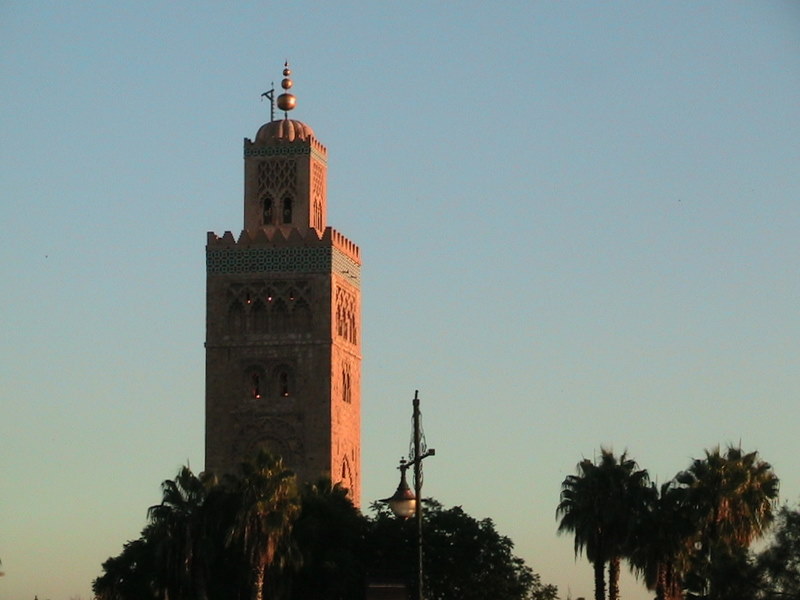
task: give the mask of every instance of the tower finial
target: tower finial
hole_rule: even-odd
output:
[[[291,74],[288,64],[288,60],[285,63],[283,72],[284,78],[281,82],[281,87],[286,91],[278,96],[277,100],[277,104],[280,109],[284,111],[284,117],[288,120],[288,112],[296,107],[296,97],[287,91],[293,86],[293,82],[289,77]]]

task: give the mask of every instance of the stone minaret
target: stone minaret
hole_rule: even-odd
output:
[[[326,476],[348,488],[356,505],[360,499],[360,248],[326,224],[326,188],[327,151],[306,124],[286,118],[263,124],[253,140],[244,139],[244,230],[238,235],[208,233],[207,254],[206,388],[206,469],[217,473],[236,472],[238,465],[263,447],[281,456],[304,482]],[[292,85],[287,65],[277,106],[285,112],[295,107],[295,97],[288,92]]]

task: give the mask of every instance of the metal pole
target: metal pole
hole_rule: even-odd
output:
[[[414,446],[414,480],[416,503],[416,510],[415,514],[417,533],[417,600],[423,600],[423,544],[422,521],[423,504],[422,503],[422,479],[420,475],[421,461],[423,457],[421,455],[421,441],[419,400],[418,395],[418,390],[415,390],[415,396],[413,402],[413,424]]]

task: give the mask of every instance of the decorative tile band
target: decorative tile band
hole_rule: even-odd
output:
[[[326,162],[326,156],[318,151],[315,147],[297,144],[286,144],[284,145],[278,145],[262,147],[256,147],[245,145],[244,154],[244,158],[253,157],[293,156],[303,156],[312,155],[322,162]]]
[[[360,286],[360,265],[358,264],[346,255],[334,248],[333,255],[333,271],[347,278],[350,283],[358,289]]]
[[[346,277],[352,285],[359,288],[360,274],[360,266],[344,254],[332,247],[290,247],[286,248],[224,248],[207,250],[207,271],[208,275],[223,274],[279,272],[320,273],[334,272]]]

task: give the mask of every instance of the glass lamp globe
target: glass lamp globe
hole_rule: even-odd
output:
[[[401,479],[397,489],[392,497],[382,500],[388,503],[390,508],[395,515],[401,518],[405,519],[415,516],[417,500],[414,493],[409,487],[406,480],[406,469],[401,467]]]

